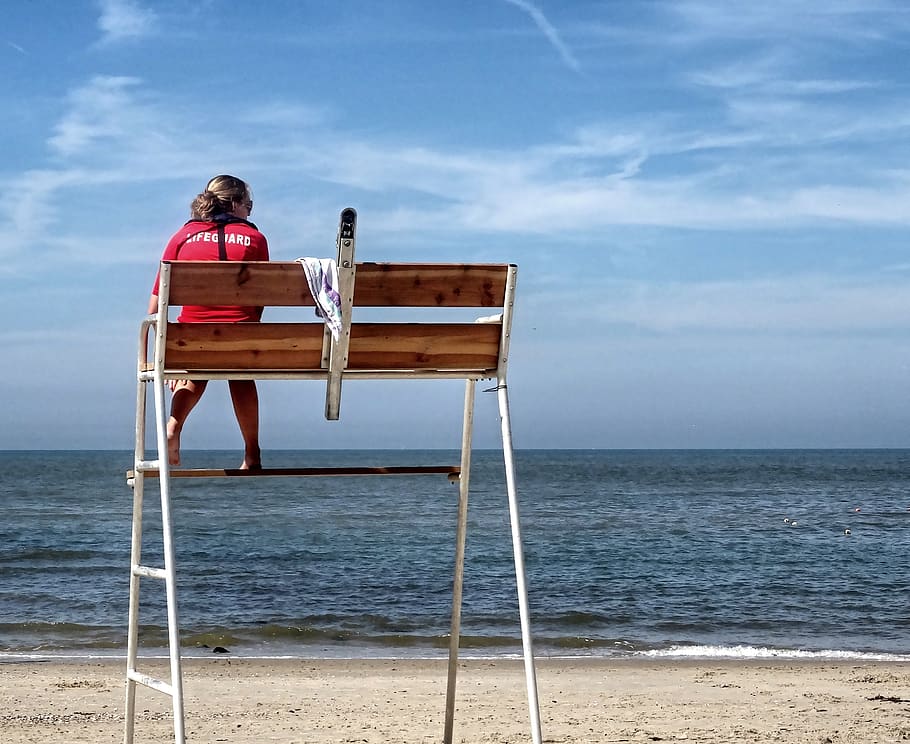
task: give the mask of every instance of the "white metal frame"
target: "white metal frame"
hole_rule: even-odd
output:
[[[173,518],[170,507],[171,469],[168,463],[166,429],[168,411],[165,389],[168,380],[185,378],[185,371],[164,369],[169,299],[169,264],[161,264],[158,313],[145,319],[140,330],[138,357],[134,467],[129,481],[133,489],[133,510],[124,744],[134,744],[137,685],[144,685],[172,697],[175,744],[186,744],[185,719],[180,647]],[[517,269],[513,264],[509,269],[502,315],[477,320],[501,322],[502,332],[496,382],[515,569],[532,742],[541,744],[541,726],[517,494],[506,374]],[[344,377],[379,378],[466,378],[464,404],[451,627],[447,677],[446,709],[443,742],[451,744],[453,738],[456,681],[460,630],[474,409],[476,383],[485,376],[445,373],[404,372],[344,373]],[[167,608],[170,681],[157,679],[138,671],[139,609],[140,579],[153,578],[165,581]],[[164,567],[152,567],[142,564],[142,518],[146,473],[158,475],[160,494]],[[326,417],[338,411],[341,376],[334,365],[344,362],[339,358],[322,371],[267,373],[254,371],[192,375],[204,379],[320,379],[327,382]],[[153,388],[157,459],[146,459],[147,387],[150,383]],[[147,369],[149,334],[154,333],[152,370]],[[353,265],[349,262],[350,282],[354,280]],[[344,330],[349,333],[349,313]],[[352,262],[353,243],[348,256]]]

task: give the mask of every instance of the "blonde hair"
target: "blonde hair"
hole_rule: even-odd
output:
[[[230,213],[234,208],[234,204],[252,201],[251,191],[247,183],[236,177],[229,175],[217,175],[210,180],[202,193],[198,194],[191,204],[191,218],[209,220],[220,214]]]

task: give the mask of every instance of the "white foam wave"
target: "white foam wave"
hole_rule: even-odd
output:
[[[724,646],[702,645],[686,645],[632,652],[621,656],[643,659],[666,659],[797,660],[891,662],[910,662],[910,654],[833,650],[818,650],[782,649],[744,645]],[[351,652],[328,653],[326,648],[315,651],[292,653],[264,653],[249,649],[237,650],[231,657],[255,660],[315,659],[364,660],[443,660],[445,654],[420,652],[396,654],[378,650],[373,653]],[[59,650],[50,652],[20,652],[0,651],[0,664],[65,660],[125,660],[123,651],[85,652]],[[465,660],[490,660],[520,659],[521,655],[512,653],[486,654],[464,651],[458,656]],[[590,652],[554,655],[537,651],[537,658],[563,659],[594,658],[616,658],[614,654],[599,654]],[[182,658],[221,658],[193,649],[183,649]],[[166,651],[146,651],[141,654],[143,660],[168,658]]]
[[[663,649],[657,649],[635,652],[634,656],[654,658],[745,659],[801,659],[881,661],[910,662],[910,654],[902,654],[838,650],[822,650],[812,651],[796,649],[781,649],[743,645],[728,646],[695,645],[691,646],[673,646]]]

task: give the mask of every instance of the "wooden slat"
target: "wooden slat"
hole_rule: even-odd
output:
[[[289,306],[313,306],[314,304],[302,267],[297,262],[251,262],[173,261],[170,270],[169,304],[173,306],[190,305]]]
[[[509,264],[443,264],[357,263],[354,305],[364,307],[502,307]],[[302,268],[295,262],[251,262],[171,261],[170,294],[169,303],[173,305],[312,306],[313,302]]]
[[[320,370],[323,324],[269,323],[168,323],[165,369],[198,370],[286,370],[301,371]],[[495,369],[498,361],[501,326],[496,323],[354,323],[352,327],[347,370],[453,370],[482,371]]]
[[[226,369],[271,370],[320,370],[322,355],[323,323],[169,323],[164,367],[168,369],[198,369],[215,370]]]
[[[501,307],[503,303],[506,279],[509,266],[505,264],[435,264],[359,263],[357,267],[354,301],[355,307]]]
[[[451,479],[459,478],[461,470],[459,466],[356,466],[350,467],[271,468],[265,468],[253,470],[229,469],[170,469],[170,476],[176,478],[244,477],[337,477],[379,475],[405,475],[446,474]],[[147,470],[144,477],[155,478],[159,477],[159,470]],[[127,474],[127,480],[135,477],[134,471],[130,470]]]
[[[501,328],[500,324],[456,323],[358,323],[352,325],[347,370],[419,369],[491,370],[497,367]]]

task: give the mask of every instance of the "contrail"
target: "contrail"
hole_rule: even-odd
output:
[[[545,36],[555,48],[568,66],[577,72],[581,66],[568,47],[563,41],[554,26],[550,23],[541,10],[526,0],[505,0],[505,2],[512,4],[527,13]]]

